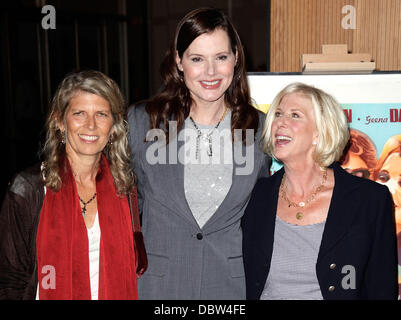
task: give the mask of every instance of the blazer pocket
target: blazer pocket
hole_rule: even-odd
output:
[[[228,257],[228,261],[230,270],[230,273],[233,278],[243,277],[245,276],[243,262],[243,257],[242,255],[240,256],[232,257]]]
[[[151,275],[155,276],[162,277],[165,275],[167,268],[168,270],[169,258],[166,256],[155,254],[147,252],[148,263],[148,267],[144,275]]]

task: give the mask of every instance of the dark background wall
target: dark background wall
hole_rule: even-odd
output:
[[[19,0],[0,3],[0,113],[3,168],[0,175],[0,199],[2,199],[8,183],[14,174],[40,160],[38,153],[44,137],[44,123],[49,104],[59,82],[68,72],[78,69],[95,69],[104,72],[119,84],[126,99],[129,104],[149,97],[156,93],[160,86],[159,65],[173,35],[177,22],[189,11],[200,6],[212,6],[222,9],[229,15],[236,26],[243,42],[247,57],[248,71],[269,71],[269,31],[270,1],[266,0],[88,0]],[[53,5],[56,11],[56,29],[43,30],[41,22],[47,13],[40,13],[43,5]]]

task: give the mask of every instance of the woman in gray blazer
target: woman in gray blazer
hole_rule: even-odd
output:
[[[237,33],[225,14],[216,9],[202,8],[188,13],[178,24],[173,42],[165,57],[161,67],[164,86],[161,92],[147,102],[131,108],[128,114],[130,145],[133,154],[132,158],[138,182],[139,202],[142,219],[142,229],[148,254],[148,270],[138,281],[139,299],[245,299],[245,283],[242,253],[242,235],[240,221],[254,185],[258,177],[269,175],[270,158],[261,151],[260,137],[265,115],[256,110],[251,104],[242,45]]]

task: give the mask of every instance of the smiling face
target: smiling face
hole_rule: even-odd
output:
[[[313,152],[315,148],[315,143],[317,143],[318,133],[314,119],[312,102],[308,97],[300,93],[293,93],[284,96],[276,110],[271,128],[271,134],[273,141],[273,152],[275,157],[284,163],[290,160],[302,163],[306,160],[312,160]]]
[[[184,81],[191,94],[192,98],[197,105],[207,103],[219,101],[223,101],[225,92],[229,87],[232,81],[234,73],[234,68],[236,61],[236,57],[231,48],[230,41],[226,31],[221,29],[217,29],[211,33],[206,33],[199,36],[193,41],[183,54],[182,59],[177,54],[176,59],[178,69],[184,73]]]
[[[103,98],[95,94],[84,92],[79,92],[71,98],[64,117],[64,121],[59,123],[59,127],[61,131],[66,133],[66,152],[69,157],[79,158],[86,157],[99,157],[102,151],[108,142],[110,136],[113,123],[113,119],[109,103]]]

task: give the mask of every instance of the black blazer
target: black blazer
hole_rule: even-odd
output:
[[[397,277],[397,248],[393,205],[391,195],[387,187],[366,179],[355,177],[341,168],[339,164],[335,163],[330,167],[334,169],[335,184],[316,265],[316,272],[322,295],[324,299],[397,299],[398,290]],[[283,168],[268,178],[263,178],[258,181],[254,188],[242,221],[243,234],[243,253],[246,281],[246,287],[247,299],[259,299],[263,290],[269,271],[273,247],[276,214],[279,188],[284,172]],[[355,269],[355,290],[342,285],[342,279],[346,284],[348,278],[351,274],[346,265],[352,265]]]

